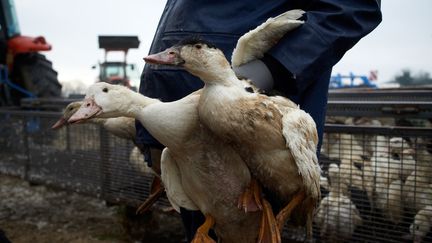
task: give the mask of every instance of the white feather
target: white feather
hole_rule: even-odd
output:
[[[162,153],[161,158],[161,178],[163,183],[165,187],[167,197],[173,207],[176,211],[180,213],[180,207],[190,210],[200,210],[191,199],[187,195],[182,186],[181,178],[181,174],[179,169],[175,161],[169,153],[169,149],[165,148]]]
[[[237,67],[250,61],[262,58],[265,52],[266,52],[272,47],[288,32],[298,27],[304,23],[304,21],[298,20],[305,12],[303,10],[295,9],[286,12],[276,17],[270,18],[265,22],[259,26],[240,37],[234,50],[232,55],[231,62],[233,67]]]

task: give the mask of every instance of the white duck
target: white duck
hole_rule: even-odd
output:
[[[129,140],[135,144],[136,134],[135,119],[128,117],[116,117],[112,118],[94,118],[86,120],[86,123],[92,123],[101,125],[110,133],[120,138],[124,139]],[[137,153],[141,153],[136,146],[131,152],[130,157],[138,169],[143,172],[146,172],[150,169],[155,175],[160,176],[160,169],[158,164],[156,162],[152,167],[148,167],[144,162],[142,154]],[[58,129],[66,125],[69,125],[68,119],[79,109],[83,102],[81,101],[75,101],[67,105],[63,111],[63,113],[59,120],[52,126],[52,129]],[[152,153],[151,157],[159,160],[160,155]]]
[[[327,134],[329,143],[324,146],[324,153],[328,155],[332,159],[345,159],[350,160],[354,163],[361,165],[363,165],[363,158],[366,154],[360,142],[354,135],[342,133],[340,134]]]
[[[341,159],[340,167],[340,174],[341,180],[345,183],[350,186],[356,187],[357,189],[364,190],[363,183],[363,176],[362,178],[363,172],[359,169],[357,168],[351,160],[347,159]]]
[[[237,200],[250,182],[250,173],[244,162],[233,148],[220,140],[199,123],[197,108],[200,95],[196,92],[177,101],[166,103],[140,95],[124,87],[102,83],[96,83],[88,89],[85,100],[79,111],[72,116],[69,121],[74,122],[95,117],[114,117],[121,116],[132,117],[139,120],[157,140],[166,146],[163,152],[161,161],[162,173],[162,179],[166,187],[167,196],[178,205],[193,210],[199,208],[206,216],[206,223],[198,229],[196,236],[200,240],[204,238],[207,243],[211,241],[206,235],[206,231],[213,225],[220,240],[224,242],[255,242],[258,237],[258,229],[262,215],[261,211],[246,214],[237,208]],[[182,200],[178,200],[178,195],[184,196]],[[165,175],[167,171],[171,171],[169,175]]]
[[[411,154],[411,150],[401,137],[395,137],[391,138],[383,136],[377,136],[376,141],[376,148],[370,161],[366,163],[364,172],[365,186],[368,195],[374,206],[382,211],[383,216],[395,224],[397,224],[402,220],[403,208],[403,198],[402,191],[406,194],[410,187],[410,183],[403,189],[405,179],[407,178],[407,173],[413,171],[416,163]],[[414,195],[410,195],[410,199],[404,199],[410,201]],[[408,177],[410,182],[414,177]]]
[[[330,191],[327,197],[323,198],[320,204],[319,209],[316,215],[315,220],[320,229],[320,235],[322,240],[326,242],[343,242],[350,239],[357,227],[363,223],[358,210],[355,205],[348,196],[348,187],[340,177],[340,170],[336,164],[330,164],[329,172],[330,184]]]
[[[401,158],[393,158],[392,154],[397,153],[400,149],[399,143],[395,142],[403,138],[391,138],[379,135],[373,143],[375,144],[373,155],[370,160],[365,161],[363,180],[365,189],[367,191],[369,199],[374,203],[379,200],[380,197],[387,197],[379,194],[387,194],[387,190],[390,190],[390,185],[396,181],[405,181],[407,173],[412,171],[416,163],[411,154],[413,152],[409,149],[405,149],[398,156]]]
[[[430,230],[430,229],[432,225],[432,205],[429,205],[418,211],[414,218],[414,222],[410,225],[410,233],[413,238],[413,242],[416,243],[420,243]]]
[[[416,211],[420,210],[426,206],[432,205],[432,183],[430,175],[427,171],[427,167],[419,165],[416,171],[413,171],[411,175],[407,179],[403,187],[403,198],[407,208],[412,211]]]
[[[405,181],[410,174],[415,170],[416,166],[416,161],[414,158],[415,151],[413,150],[406,140],[401,137],[392,137],[389,142],[390,150],[390,155],[393,159],[401,161],[399,163],[400,168],[399,169],[399,173],[402,180]]]
[[[135,168],[142,173],[150,173],[155,176],[150,187],[151,194],[149,196],[137,209],[137,213],[143,213],[153,205],[159,197],[163,195],[164,190],[160,180],[160,169],[158,164],[153,164],[155,165],[149,168],[137,146],[134,147],[129,156],[129,160]],[[110,133],[118,137],[129,140],[135,143],[136,134],[135,119],[128,117],[117,117],[113,118],[95,118],[86,120],[86,122],[101,125]],[[52,129],[58,129],[66,125],[70,125],[68,121],[73,114],[80,108],[83,103],[82,101],[75,101],[77,102],[72,102],[66,106],[61,117],[59,119],[52,127]],[[176,203],[170,203],[174,205]]]
[[[127,117],[117,117],[115,118],[111,118],[107,119],[101,118],[97,118],[91,119],[86,122],[88,122],[101,125],[109,132],[118,137],[130,140],[135,142],[136,133],[135,124],[135,119]],[[52,129],[58,129],[68,124],[68,119],[79,109],[82,104],[82,101],[71,102],[71,103],[67,105],[63,111],[62,117],[52,126]]]
[[[402,220],[403,210],[404,206],[402,200],[402,188],[403,184],[401,180],[394,180],[389,184],[381,184],[377,186],[376,191],[376,207],[382,210],[383,216],[395,224],[398,224]]]
[[[288,99],[278,96],[270,97],[259,94],[246,92],[222,52],[213,46],[201,41],[187,41],[157,54],[144,58],[149,63],[181,66],[194,75],[202,79],[205,83],[198,108],[200,121],[207,127],[225,141],[232,143],[245,161],[253,174],[265,187],[276,193],[281,201],[285,206],[277,216],[278,225],[281,229],[286,220],[297,206],[304,210],[308,227],[308,233],[310,237],[313,212],[320,198],[319,182],[320,178],[320,168],[317,160],[316,151],[318,139],[315,124],[312,118]]]
[[[376,135],[358,134],[353,134],[353,137],[357,140],[358,144],[363,147],[362,148],[363,152],[362,157],[369,158],[371,158],[373,154],[374,146],[372,146],[372,142],[376,139]],[[359,117],[355,118],[353,117],[352,117],[345,119],[344,124],[358,126],[366,126],[381,127],[382,123],[378,120],[365,117]]]

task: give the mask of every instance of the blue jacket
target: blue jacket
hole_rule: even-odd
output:
[[[380,0],[269,0],[265,1],[251,0],[238,1],[222,0],[215,1],[201,0],[168,0],[164,10],[149,53],[159,52],[175,44],[182,39],[191,35],[198,35],[220,48],[229,59],[238,39],[242,35],[268,19],[288,10],[298,8],[306,11],[305,24],[287,35],[273,48],[267,54],[274,63],[270,68],[275,80],[275,89],[281,92],[291,99],[312,116],[316,123],[321,141],[326,109],[329,80],[332,67],[341,59],[345,52],[353,46],[363,37],[374,29],[381,21]],[[167,101],[177,100],[202,87],[203,83],[197,78],[182,70],[175,67],[159,66],[158,67],[146,65],[141,77],[140,92],[147,96]],[[161,146],[141,125],[137,123],[137,143],[152,146]],[[269,60],[263,60],[268,66]]]

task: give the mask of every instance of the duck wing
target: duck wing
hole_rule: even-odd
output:
[[[319,184],[321,171],[318,162],[317,153],[316,153],[318,141],[318,137],[315,122],[309,114],[298,108],[292,108],[285,106],[279,108],[283,114],[282,119],[282,133],[286,143],[286,146],[290,151],[294,159],[299,171],[299,173],[302,177],[303,183],[307,189],[308,194],[313,198],[317,200],[320,196],[320,188]]]
[[[305,12],[299,9],[296,9],[285,12],[274,18],[270,18],[265,22],[254,29],[241,36],[237,43],[236,47],[233,51],[231,61],[234,68],[254,60],[259,59],[263,57],[264,53],[268,51],[272,47],[288,32],[298,27],[304,23],[304,21],[298,20]]]
[[[161,178],[163,183],[165,187],[167,197],[173,207],[176,211],[180,213],[180,207],[190,210],[200,210],[191,199],[187,195],[183,189],[181,181],[181,176],[180,171],[174,158],[171,156],[168,148],[165,148],[162,153],[161,158]]]

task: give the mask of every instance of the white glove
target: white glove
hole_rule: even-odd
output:
[[[233,68],[234,71],[239,78],[245,78],[251,80],[254,85],[261,90],[265,91],[269,91],[273,89],[274,82],[273,77],[270,71],[264,62],[258,59],[257,59],[243,65]]]

